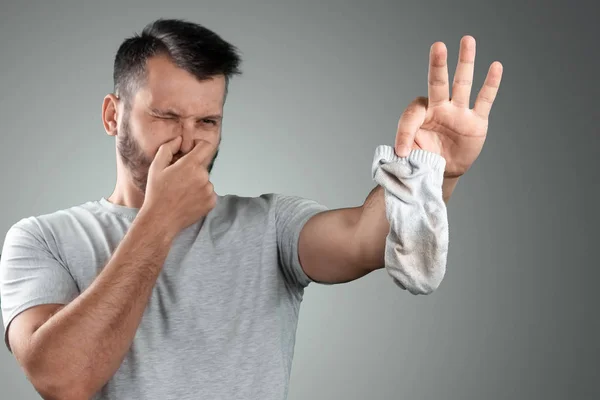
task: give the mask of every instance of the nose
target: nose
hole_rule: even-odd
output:
[[[180,149],[181,154],[186,154],[192,150],[194,142],[193,137],[192,135],[183,133],[182,136],[183,140]]]
[[[195,138],[195,132],[196,130],[194,125],[189,123],[189,121],[185,121],[181,123],[183,125],[181,130],[182,142],[180,150],[181,153],[186,154],[192,150],[194,146]]]

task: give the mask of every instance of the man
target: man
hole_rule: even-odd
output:
[[[22,219],[7,232],[0,268],[0,284],[6,343],[38,392],[47,399],[282,399],[286,398],[299,308],[305,287],[312,281],[329,284],[352,281],[384,266],[397,284],[415,294],[432,292],[444,275],[447,249],[446,204],[459,177],[469,169],[481,150],[487,132],[487,119],[501,79],[501,64],[493,63],[473,109],[468,109],[476,45],[472,37],[463,37],[450,101],[445,46],[437,42],[431,49],[428,98],[417,98],[400,117],[395,147],[379,146],[371,169],[377,185],[361,207],[333,210],[299,197],[271,194],[250,198],[216,195],[209,177],[218,153],[225,100],[230,77],[240,73],[237,49],[201,25],[178,20],[158,20],[148,25],[140,35],[125,40],[117,52],[114,67],[115,92],[105,97],[101,114],[106,132],[116,137],[118,177],[111,196],[47,215]]]

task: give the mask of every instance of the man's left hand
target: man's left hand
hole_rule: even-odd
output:
[[[441,155],[446,161],[445,178],[455,178],[461,176],[469,169],[481,152],[488,131],[488,118],[500,84],[503,68],[502,64],[497,61],[491,64],[483,86],[476,99],[473,109],[469,106],[474,67],[476,42],[472,36],[464,36],[460,43],[459,58],[452,88],[452,99],[450,96],[447,61],[447,50],[445,44],[441,42],[434,43],[431,48],[428,78],[428,98],[420,97],[414,100],[404,112],[399,120],[395,146],[396,155],[406,158],[412,149],[421,149]]]

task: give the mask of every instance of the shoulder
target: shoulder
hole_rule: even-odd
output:
[[[241,196],[231,194],[225,195],[219,195],[217,205],[215,208],[215,214],[237,215],[244,214],[274,214],[280,211],[288,209],[302,209],[307,207],[312,208],[326,209],[327,208],[314,200],[295,195],[291,195],[278,193],[268,193],[253,197]]]
[[[220,195],[219,194],[217,204],[209,215],[210,219],[226,224],[240,222],[245,224],[249,223],[268,222],[273,212],[278,195],[271,193],[252,197],[250,196],[241,196],[232,194]]]
[[[46,242],[50,239],[55,239],[61,231],[68,230],[93,218],[97,210],[97,206],[93,200],[88,202],[44,214],[34,215],[22,218],[13,224],[9,229],[6,235],[6,240],[19,240],[28,239],[42,243]]]
[[[267,194],[263,194],[253,197],[245,196],[241,196],[233,194],[222,195],[218,195],[218,201],[215,210],[238,211],[236,212],[252,210],[251,211],[267,210],[273,207],[273,205],[279,195],[272,193]]]
[[[328,208],[314,200],[294,195],[274,193],[268,193],[253,197],[246,197],[234,195],[219,196],[217,205],[211,214],[211,218],[220,222],[225,222],[233,224],[240,223],[253,225],[261,222],[270,225],[293,225],[304,222],[309,218],[320,212],[328,210]]]

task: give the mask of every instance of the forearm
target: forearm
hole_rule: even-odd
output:
[[[361,258],[359,262],[366,266],[370,270],[383,268],[384,262],[385,241],[390,228],[389,222],[386,217],[385,208],[384,191],[382,187],[377,185],[369,194],[361,208],[361,216],[358,223],[358,230],[368,233],[365,235],[361,235],[362,239],[360,243],[360,252]],[[444,202],[448,202],[455,188],[459,178],[445,178],[443,182],[442,190]]]
[[[361,235],[360,249],[358,262],[361,263],[370,271],[382,268],[384,264],[385,241],[390,229],[389,223],[386,217],[384,191],[382,187],[377,185],[369,194],[361,208],[361,215],[358,224],[358,230],[367,234]],[[447,204],[458,182],[459,178],[444,178],[442,188],[444,202]]]
[[[170,247],[172,236],[165,231],[157,230],[149,216],[140,215],[134,222],[108,263],[89,288],[35,331],[30,340],[32,359],[28,364],[30,378],[36,387],[47,388],[50,393],[74,393],[76,397],[82,396],[89,398],[109,380],[119,367],[130,346]]]
[[[386,267],[396,282],[413,293],[429,293],[437,287],[445,272],[448,232],[445,201],[449,198],[457,181],[450,181],[443,187],[444,160],[432,153],[415,150],[408,159],[398,159],[390,147],[382,146],[377,149],[373,165],[374,180],[378,184],[370,193],[362,206],[323,212],[310,219],[301,232],[299,247],[301,265],[307,275],[315,281],[326,283],[340,283],[359,278],[374,270]]]
[[[384,267],[384,260],[386,240],[390,227],[386,214],[384,191],[383,187],[377,185],[368,195],[362,207],[356,230],[361,233],[358,237],[358,248],[360,249],[356,262],[364,266],[367,270],[372,271]]]
[[[390,226],[386,217],[384,191],[382,187],[378,185],[370,193],[362,206],[331,210],[316,215],[307,222],[300,236],[299,246],[300,260],[305,272],[312,279],[321,283],[345,283],[359,278],[371,272],[384,266],[384,259],[386,239]]]
[[[407,158],[398,158],[390,147],[381,146],[377,149],[372,169],[375,182],[383,188],[373,191],[365,204],[359,228],[361,242],[369,244],[374,240],[382,240],[384,247],[383,253],[378,245],[361,245],[361,247],[377,249],[377,255],[363,252],[363,256],[370,262],[383,255],[385,267],[395,283],[414,294],[429,294],[438,287],[445,273],[448,244],[448,226],[446,202],[450,195],[444,196],[443,177],[445,160],[434,153],[414,149]],[[445,190],[451,190],[457,182],[452,182]],[[389,226],[385,225],[384,218],[389,222]]]

